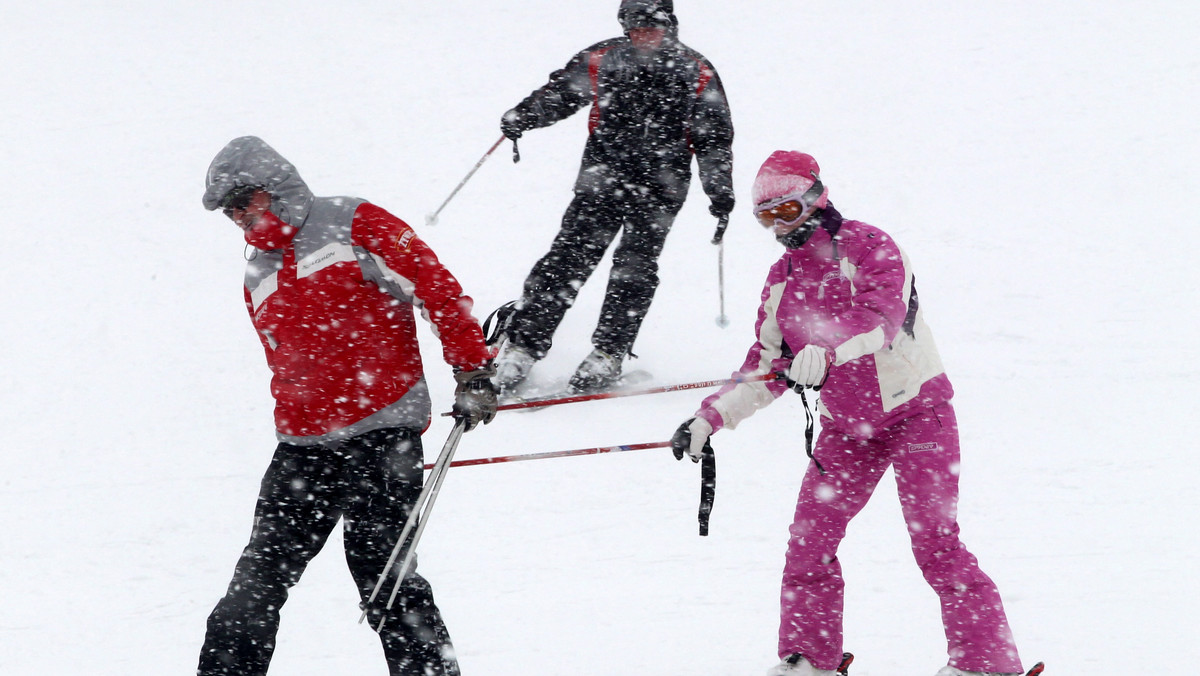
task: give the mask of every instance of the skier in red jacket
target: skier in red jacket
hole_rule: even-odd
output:
[[[245,278],[245,302],[271,368],[278,446],[262,482],[252,536],[237,565],[227,593],[210,615],[198,674],[266,674],[274,647],[281,605],[339,519],[344,518],[346,557],[365,605],[424,483],[421,433],[429,426],[431,405],[415,333],[414,306],[431,322],[458,383],[454,413],[469,429],[493,419],[496,403],[491,356],[472,312],[472,302],[434,254],[405,222],[363,199],[315,197],[290,163],[258,137],[242,137],[229,142],[209,166],[203,203],[207,210],[220,209],[243,230],[251,252]],[[414,571],[405,578],[393,609],[367,608],[379,633],[391,675],[459,675],[453,648],[428,582]]]

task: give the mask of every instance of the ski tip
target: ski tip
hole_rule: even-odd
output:
[[[1038,662],[1028,671],[1026,676],[1037,676],[1043,673],[1044,669],[1044,662]]]

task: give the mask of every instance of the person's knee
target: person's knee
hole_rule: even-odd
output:
[[[912,547],[915,560],[924,577],[930,585],[940,591],[969,589],[974,586],[980,573],[976,559],[961,545],[956,533],[942,532],[932,534],[928,537],[914,537]]]
[[[625,254],[614,256],[610,279],[614,282],[645,288],[652,288],[657,286],[659,279],[657,274],[658,268],[657,258],[640,253]]]
[[[551,292],[566,285],[583,283],[591,274],[603,253],[602,249],[597,253],[590,252],[584,247],[554,249],[537,264],[527,279],[526,286],[529,291]]]
[[[278,579],[268,580],[264,578],[275,576],[257,576],[252,574],[232,583],[223,598],[219,601],[210,618],[210,625],[214,622],[226,624],[251,621],[248,619],[277,612],[286,599],[287,595],[286,583]]]

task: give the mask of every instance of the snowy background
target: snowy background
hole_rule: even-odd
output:
[[[477,300],[478,316],[518,295],[523,276],[547,247],[567,203],[586,131],[584,114],[524,137],[515,167],[504,144],[431,227],[423,222],[497,137],[499,117],[584,46],[617,34],[616,0],[489,2],[161,2],[89,3],[49,0],[0,6],[0,186],[4,199],[0,316],[0,426],[5,433],[0,489],[0,674],[192,674],[207,614],[220,596],[248,535],[258,482],[274,447],[267,371],[241,302],[242,241],[233,225],[199,205],[206,165],[235,135],[259,134],[293,162],[318,194],[363,195],[413,223]],[[682,39],[712,59],[724,79],[734,116],[738,207],[726,241],[727,307],[733,326],[719,330],[714,224],[697,184],[666,245],[659,294],[635,350],[658,384],[725,377],[745,356],[763,275],[780,250],[751,220],[745,198],[757,166],[775,148],[811,151],[840,210],[892,232],[914,261],[923,306],[956,389],[964,452],[961,511],[964,540],[1000,586],[1023,657],[1057,675],[1192,672],[1200,657],[1197,420],[1196,273],[1200,74],[1200,3],[1172,1],[838,2],[676,0]],[[804,457],[799,398],[784,398],[737,429],[714,437],[720,465],[711,537],[696,537],[697,467],[660,450],[467,468],[450,473],[421,548],[421,570],[431,579],[468,676],[759,675],[775,662],[778,576]],[[858,654],[854,676],[928,676],[946,661],[937,603],[913,563],[889,476],[844,541],[847,648]],[[379,642],[358,618],[354,589],[335,535],[286,605],[272,674],[385,674]],[[665,440],[704,395],[692,392],[504,415],[462,441],[459,458]],[[536,378],[564,378],[584,355],[603,291],[604,267],[582,293]],[[428,330],[422,339],[437,411],[449,408],[453,383]],[[427,455],[435,456],[450,427],[438,417],[426,436]]]

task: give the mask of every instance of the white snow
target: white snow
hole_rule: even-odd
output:
[[[193,671],[207,614],[222,593],[249,531],[258,482],[274,447],[267,371],[241,302],[242,241],[235,227],[199,205],[206,165],[229,138],[259,134],[294,162],[317,193],[363,195],[414,224],[476,299],[479,316],[517,295],[524,275],[549,244],[568,199],[585,133],[585,114],[524,137],[518,166],[505,143],[429,228],[423,222],[498,136],[498,118],[582,47],[617,34],[616,0],[489,2],[72,2],[6,3],[0,15],[0,185],[4,194],[0,394],[3,466],[0,476],[0,674],[179,674]],[[1197,574],[1197,271],[1200,5],[1191,2],[1045,1],[904,3],[680,0],[681,38],[716,63],[734,108],[737,208],[726,242],[728,330],[717,328],[717,257],[698,181],[666,247],[660,291],[635,352],[659,384],[724,377],[740,363],[750,339],[760,282],[779,248],[750,218],[745,196],[759,163],[777,147],[814,153],[840,210],[892,232],[913,259],[923,306],[954,384],[964,446],[961,511],[964,540],[1000,587],[1024,660],[1047,662],[1048,674],[1189,673],[1200,660]],[[799,398],[784,398],[735,430],[717,434],[718,497],[709,538],[696,537],[697,467],[660,450],[464,468],[448,475],[420,551],[468,676],[763,673],[774,662],[778,575],[804,456]],[[844,541],[847,648],[858,654],[854,676],[927,676],[946,661],[936,600],[912,563],[890,476]],[[363,624],[336,535],[286,605],[272,674],[386,674],[378,641]],[[665,440],[704,395],[693,392],[506,415],[463,439],[460,458]],[[568,316],[541,376],[564,377],[585,354],[603,290],[603,267]],[[453,384],[431,332],[421,336],[437,410],[449,408]],[[450,428],[439,416],[424,439],[432,459]]]

